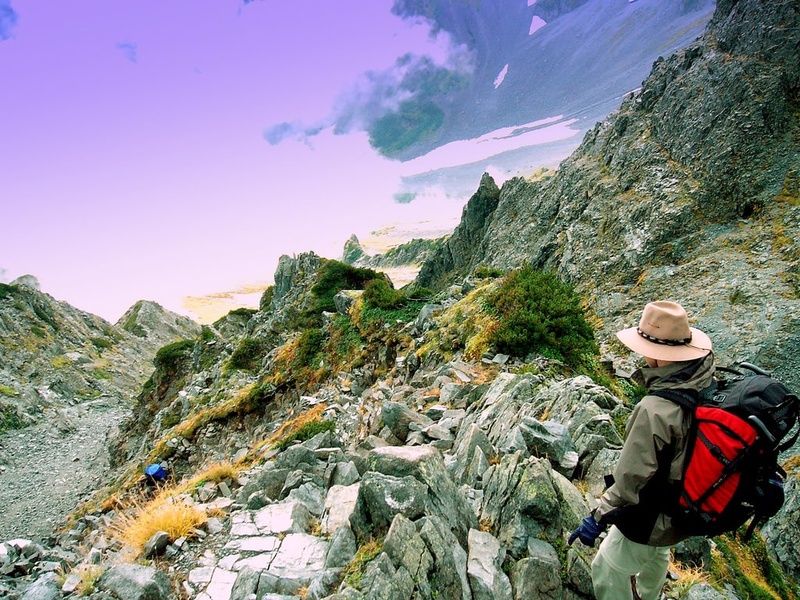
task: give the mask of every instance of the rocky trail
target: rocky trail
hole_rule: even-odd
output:
[[[106,475],[108,464],[105,442],[107,432],[119,423],[127,410],[110,397],[93,401],[68,407],[53,413],[36,425],[20,430],[7,431],[0,436],[0,508],[0,540],[21,537],[41,540],[49,536],[53,530]]]

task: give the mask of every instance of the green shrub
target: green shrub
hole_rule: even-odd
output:
[[[38,325],[32,325],[30,328],[31,332],[36,336],[40,338],[46,338],[47,334],[46,330],[42,327]]]
[[[473,276],[477,278],[484,279],[492,279],[500,277],[504,274],[503,270],[498,268],[484,265],[479,265],[473,272]]]
[[[95,368],[92,373],[95,379],[106,380],[111,380],[112,378],[111,373],[104,369],[100,368]]]
[[[271,304],[274,296],[274,286],[270,286],[265,289],[260,299],[259,306],[260,311],[267,311],[271,308]]]
[[[114,345],[114,340],[110,339],[106,337],[93,337],[89,339],[93,345],[99,350],[107,349]]]
[[[0,283],[0,299],[3,299],[13,297],[18,289],[17,287],[8,284]]]
[[[403,288],[403,292],[408,300],[429,300],[435,295],[434,291],[424,286],[418,285],[415,282]]]
[[[317,328],[310,328],[304,330],[300,335],[297,348],[292,365],[295,369],[312,366],[323,345],[324,339],[324,334],[322,330]]]
[[[243,307],[242,307],[231,310],[228,314],[229,317],[234,316],[243,317],[247,319],[251,318],[255,314],[258,312],[256,309],[254,309]]]
[[[154,359],[154,363],[157,368],[168,371],[175,370],[184,359],[188,358],[194,347],[194,342],[190,340],[180,340],[167,345],[159,349]]]
[[[365,284],[363,297],[365,302],[372,307],[391,310],[398,308],[405,302],[405,298],[404,294],[394,289],[390,282],[386,278],[370,280]]]
[[[570,366],[576,367],[585,364],[587,357],[599,353],[592,330],[586,319],[577,294],[572,286],[562,281],[553,272],[541,271],[526,266],[507,275],[495,292],[487,297],[488,309],[494,313],[499,323],[490,340],[498,351],[515,356],[523,357],[530,353],[545,353],[557,358]]]
[[[316,282],[311,291],[315,298],[312,312],[319,314],[323,311],[333,312],[335,308],[333,298],[340,291],[344,289],[364,289],[368,281],[385,278],[382,274],[370,269],[357,268],[335,260],[324,260],[319,269]]]
[[[335,430],[335,422],[326,420],[317,420],[306,423],[276,443],[275,447],[280,450],[285,449],[295,441],[298,440],[302,442],[312,438],[322,432],[331,431]]]
[[[58,369],[62,369],[72,364],[70,359],[64,355],[60,355],[51,358],[50,362],[52,367]]]
[[[229,369],[250,370],[258,368],[266,350],[264,343],[260,339],[247,337],[242,340],[234,351],[229,360],[227,365]]]
[[[25,425],[14,407],[5,405],[0,402],[0,433],[7,430],[18,429],[22,428]]]

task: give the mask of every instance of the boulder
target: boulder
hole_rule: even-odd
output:
[[[430,576],[430,585],[432,589],[437,591],[441,600],[471,600],[472,596],[467,575],[467,554],[444,521],[438,517],[424,517],[417,522],[418,531],[434,561],[434,567]]]
[[[39,578],[29,586],[21,596],[21,600],[60,600],[62,597],[62,592],[53,574],[48,574]]]
[[[163,553],[170,541],[170,537],[169,534],[163,531],[158,531],[150,537],[150,538],[145,544],[143,554],[145,558],[150,558],[161,555]]]
[[[348,486],[336,485],[332,486],[329,491],[325,500],[324,509],[322,520],[322,529],[325,534],[332,534],[343,525],[348,525],[351,516],[355,510],[358,499],[360,487],[359,482]]]
[[[529,557],[519,560],[514,566],[512,573],[512,584],[515,600],[525,600],[533,598],[544,600],[560,600],[562,596],[562,584],[560,576],[560,570],[561,566],[555,549],[547,542],[533,538],[530,538],[528,545]]]
[[[267,506],[261,509],[253,515],[254,523],[257,529],[263,534],[272,534],[307,531],[310,526],[311,515],[305,505],[298,502],[286,502]]]
[[[395,568],[391,560],[386,553],[382,553],[368,564],[362,577],[361,588],[365,596],[370,600],[410,600],[414,589],[414,582],[411,576],[404,567]]]
[[[505,551],[498,540],[489,533],[471,529],[468,534],[468,551],[467,573],[470,582],[474,600],[512,600],[512,590],[511,583],[507,575],[501,570],[505,557]]]
[[[477,525],[477,519],[462,491],[456,486],[445,467],[441,453],[433,447],[427,446],[418,447],[387,447],[374,449],[370,453],[369,462],[373,470],[395,476],[412,476],[427,487],[426,514],[441,517],[448,525],[462,546],[466,546],[468,530]]]
[[[358,497],[355,510],[351,513],[350,522],[357,539],[364,541],[376,532],[386,531],[397,514],[402,514],[411,519],[416,519],[424,513],[427,499],[427,487],[411,476],[395,477],[378,472],[366,472],[358,487]]]
[[[352,559],[355,555],[357,551],[357,545],[355,537],[349,525],[343,525],[335,530],[331,538],[326,556],[324,565],[326,569],[345,567]]]
[[[405,442],[413,426],[416,426],[416,431],[420,431],[425,428],[433,424],[433,421],[429,418],[412,410],[403,404],[389,401],[383,403],[382,408],[381,418],[386,427],[391,431],[394,436],[402,442]]]
[[[168,577],[163,572],[151,567],[129,564],[121,564],[111,568],[103,574],[98,583],[99,589],[110,592],[119,600],[169,600],[172,596],[170,583]]]
[[[414,524],[402,514],[396,514],[383,543],[383,550],[392,560],[395,565],[404,567],[411,576],[417,588],[423,597],[431,597],[431,590],[429,579],[429,573],[433,566],[433,559],[421,537],[417,532]]]
[[[774,554],[780,564],[793,578],[800,581],[800,556],[798,552],[800,545],[800,473],[790,473],[785,484],[785,503],[779,512],[769,520],[763,531],[764,538],[769,548]]]
[[[516,558],[521,558],[527,547],[527,541],[530,536],[553,538],[561,533],[561,508],[562,498],[556,488],[548,461],[532,457],[524,458],[521,452],[503,456],[500,464],[493,467],[488,471],[484,485],[482,517],[490,523],[511,555]]]

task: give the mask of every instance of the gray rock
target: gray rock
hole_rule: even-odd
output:
[[[337,312],[348,317],[350,309],[358,298],[363,294],[363,290],[340,290],[334,297],[334,304]]]
[[[503,456],[500,464],[489,470],[484,485],[482,517],[492,524],[493,530],[498,532],[498,537],[514,558],[521,558],[526,550],[528,537],[553,537],[561,533],[561,507],[562,499],[553,481],[549,464],[545,459],[523,458],[521,453]]]
[[[515,600],[526,600],[530,598],[535,598],[545,600],[560,600],[562,596],[562,584],[560,576],[560,570],[561,566],[555,550],[551,545],[544,541],[531,538],[528,544],[529,557],[518,561],[514,566],[511,577]]]
[[[683,597],[683,600],[731,600],[730,596],[719,592],[710,585],[705,583],[701,583],[690,588]]]
[[[238,498],[241,503],[247,503],[251,494],[258,492],[263,494],[265,498],[272,499],[278,499],[287,477],[289,473],[289,469],[279,469],[271,466],[257,473],[246,485],[241,488],[238,494]]]
[[[467,554],[444,521],[438,517],[424,517],[418,521],[418,531],[434,560],[434,566],[430,578],[431,589],[436,590],[442,600],[471,600],[472,596],[467,575]]]
[[[466,543],[468,530],[477,524],[477,520],[465,496],[452,480],[445,466],[440,452],[431,446],[413,447],[389,447],[374,449],[370,454],[370,464],[375,471],[398,476],[411,476],[427,486],[426,514],[441,517],[449,526],[463,547]]]
[[[256,593],[258,586],[260,574],[252,569],[246,567],[241,569],[234,583],[231,593],[230,600],[248,600],[250,595]]]
[[[382,553],[367,565],[362,580],[361,588],[367,600],[410,600],[414,587],[414,582],[410,575],[404,567],[395,568],[391,560],[386,553]]]
[[[62,596],[61,590],[52,574],[48,574],[38,579],[28,587],[22,595],[21,600],[60,600]]]
[[[511,583],[507,575],[501,570],[505,557],[505,552],[499,541],[490,534],[473,529],[469,531],[467,572],[471,586],[474,600],[512,600],[512,590]]]
[[[394,518],[384,541],[383,548],[386,553],[392,560],[395,565],[404,567],[409,573],[419,591],[423,597],[431,597],[431,591],[429,580],[429,573],[433,566],[433,559],[428,551],[425,543],[417,532],[413,523],[401,514],[397,514]]]
[[[345,462],[340,462],[336,464],[331,480],[331,485],[349,486],[359,481],[361,477],[354,462],[350,461]]]
[[[298,469],[305,470],[310,470],[317,462],[317,457],[313,450],[302,445],[295,445],[288,448],[278,455],[275,461],[276,467],[280,469],[286,469],[293,471]]]
[[[350,523],[357,538],[362,541],[382,531],[386,531],[397,514],[402,514],[411,519],[415,519],[422,515],[425,510],[428,489],[424,485],[411,476],[395,477],[378,472],[366,472],[359,485],[357,506],[350,518]]]
[[[253,515],[254,523],[260,532],[266,534],[272,534],[294,532],[304,532],[308,530],[311,518],[308,509],[302,504],[298,502],[284,502],[277,504],[272,504],[261,509]]]
[[[103,574],[98,583],[99,589],[111,592],[118,600],[167,600],[171,598],[171,588],[168,577],[162,572],[152,567],[129,564],[122,564],[111,568]]]
[[[459,432],[454,448],[453,452],[456,458],[452,471],[454,480],[459,483],[469,483],[468,479],[474,478],[474,473],[465,479],[467,471],[472,463],[476,448],[480,448],[484,457],[488,459],[497,453],[485,433],[476,424],[470,424],[463,432]]]
[[[785,502],[782,508],[773,518],[769,520],[763,531],[764,538],[769,548],[774,554],[781,566],[795,579],[800,579],[800,557],[797,552],[800,547],[800,474],[792,473],[787,478],[785,485]]]
[[[412,410],[406,406],[395,402],[388,401],[383,403],[381,417],[384,424],[389,428],[393,435],[403,442],[407,439],[412,424],[418,426],[418,431],[434,423],[431,419]]]
[[[161,555],[163,553],[170,541],[169,534],[163,531],[159,531],[154,534],[151,537],[146,543],[144,547],[143,554],[145,558],[150,558]]]
[[[549,421],[542,422],[530,417],[525,417],[520,425],[520,430],[528,450],[535,456],[548,458],[557,470],[569,477],[577,466],[578,456],[567,428],[560,423]]]
[[[313,483],[304,483],[289,493],[285,500],[292,502],[298,502],[304,505],[312,515],[319,517],[322,515],[324,509],[325,493],[321,487]]]
[[[336,529],[331,538],[324,564],[326,569],[345,567],[352,559],[355,555],[357,550],[357,546],[355,537],[351,529],[347,524]]]

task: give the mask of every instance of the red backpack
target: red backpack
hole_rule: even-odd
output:
[[[778,463],[778,455],[793,445],[800,434],[800,428],[786,442],[782,442],[796,424],[800,413],[800,400],[781,383],[759,368],[748,363],[740,363],[738,369],[719,368],[728,376],[716,383],[716,388],[710,393],[698,394],[689,390],[657,390],[650,394],[668,399],[684,407],[692,416],[683,475],[675,504],[670,513],[676,526],[695,535],[714,535],[735,530],[752,518],[746,537],[750,536],[755,527],[777,513],[784,501],[783,484],[786,474]]]

